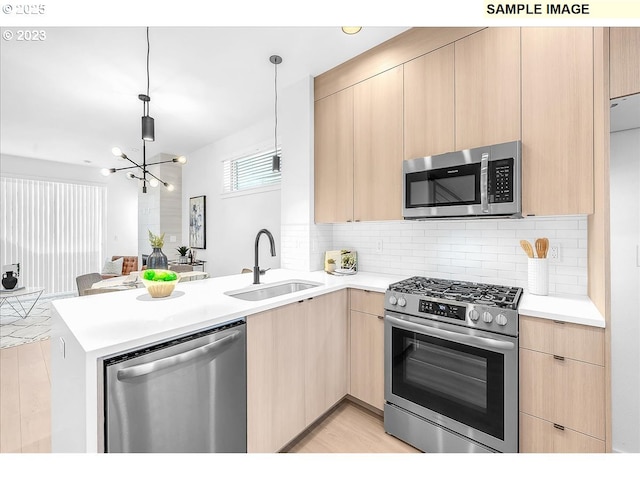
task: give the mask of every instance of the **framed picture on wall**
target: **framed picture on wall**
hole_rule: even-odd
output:
[[[206,249],[206,196],[191,197],[189,203],[189,247],[197,249]]]

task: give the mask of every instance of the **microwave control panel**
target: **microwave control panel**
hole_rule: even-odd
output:
[[[514,158],[489,161],[488,196],[489,203],[508,203],[513,202],[514,180]]]

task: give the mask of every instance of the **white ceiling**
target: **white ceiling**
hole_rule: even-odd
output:
[[[115,166],[116,159],[109,153],[114,145],[120,146],[133,160],[141,158],[140,120],[143,103],[136,96],[146,92],[146,29],[142,27],[51,27],[46,30],[46,42],[3,42],[0,51],[0,152],[5,154],[103,167]],[[150,113],[155,119],[155,142],[147,143],[147,159],[158,153],[187,154],[274,114],[274,66],[268,60],[274,53],[284,58],[278,67],[278,91],[308,76],[315,76],[404,31],[406,27],[366,27],[357,35],[345,35],[336,27],[151,27],[150,32]]]

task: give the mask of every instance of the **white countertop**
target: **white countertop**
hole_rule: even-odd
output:
[[[317,287],[260,301],[246,301],[227,296],[224,292],[252,286],[252,273],[213,278],[194,282],[178,283],[170,298],[152,299],[145,289],[139,289],[58,300],[51,303],[86,353],[102,356],[126,350],[212,326],[300,300],[346,288],[354,288],[385,292],[389,284],[404,279],[404,277],[362,272],[349,276],[335,276],[327,274],[323,271],[305,272],[278,269],[269,271],[260,278],[263,284],[295,279],[315,281],[323,284]],[[525,293],[519,304],[519,313],[527,315],[600,327],[604,327],[604,320],[588,297],[551,296],[538,296]]]
[[[524,315],[537,317],[603,328],[605,327],[605,320],[588,296],[552,295],[548,295],[544,296],[531,294],[525,292],[520,301],[518,307],[518,311],[520,315]]]
[[[237,299],[224,294],[224,292],[252,286],[252,273],[233,275],[177,284],[171,297],[152,299],[144,288],[71,298],[53,301],[52,305],[86,353],[102,356],[126,350],[205,328],[304,299],[345,288],[355,288],[384,292],[389,284],[403,279],[403,277],[361,272],[348,276],[336,276],[327,274],[323,271],[305,272],[278,269],[268,271],[261,278],[261,283],[270,283],[294,279],[314,281],[323,284],[317,287],[260,301],[249,301]]]

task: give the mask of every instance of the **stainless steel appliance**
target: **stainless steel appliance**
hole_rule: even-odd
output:
[[[387,432],[426,452],[518,452],[518,321],[517,306],[523,289],[495,285],[418,277],[413,277],[390,285],[385,295],[385,392],[384,425]]]
[[[405,219],[423,219],[450,217],[521,217],[521,141],[515,141],[506,143],[403,161],[403,215]]]
[[[246,325],[243,319],[103,360],[104,398],[104,452],[194,453],[199,452],[246,452]]]

